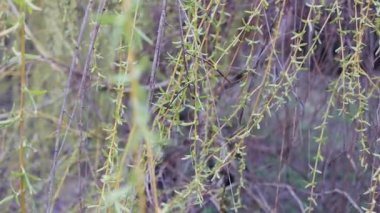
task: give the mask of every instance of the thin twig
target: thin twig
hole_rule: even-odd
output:
[[[86,29],[88,18],[93,2],[93,0],[89,0],[88,5],[87,5],[78,36],[74,53],[72,57],[69,74],[64,90],[64,96],[63,101],[60,112],[57,126],[56,131],[56,136],[54,149],[53,160],[49,176],[48,187],[48,200],[47,202],[46,213],[52,212],[53,208],[53,194],[54,186],[56,171],[58,155],[58,151],[61,144],[60,141],[62,124],[63,120],[63,116],[65,112],[65,109],[67,102],[68,95],[71,87],[71,82],[75,67],[78,61],[80,50],[80,45],[82,41],[85,29]],[[69,121],[71,122],[72,117]]]
[[[181,41],[182,55],[184,66],[184,67],[186,74],[186,78],[188,78],[189,72],[188,64],[186,59],[186,55],[185,54],[186,50],[184,45],[185,43],[183,29],[183,25],[182,27],[183,22],[184,22],[182,17],[182,13],[185,13],[182,8],[181,5],[180,0],[178,0],[177,3],[179,17],[180,35]]]
[[[26,52],[25,45],[25,27],[24,25],[25,21],[25,17],[26,16],[22,15],[21,25],[19,29],[20,55],[20,98],[19,108],[20,112],[19,133],[19,145],[20,143],[19,152],[19,164],[21,176],[20,177],[20,212],[25,213],[27,212],[26,189],[26,184],[25,175],[27,175],[25,171],[26,164],[25,159],[25,146],[24,142],[25,138],[25,89],[27,86],[26,77],[26,73],[25,66],[26,68],[25,59]]]
[[[230,84],[232,84],[232,82],[217,68],[217,64],[216,63],[201,56],[198,56],[188,52],[187,50],[185,53],[191,56],[195,57],[199,59],[204,63],[208,65],[213,69],[221,76]],[[203,68],[206,69],[206,67]]]
[[[149,81],[150,88],[148,96],[148,103],[149,109],[152,104],[154,92],[155,84],[155,78],[158,66],[158,63],[160,58],[162,38],[164,34],[164,25],[166,17],[166,10],[167,2],[166,0],[162,0],[161,15],[160,17],[156,43],[153,62],[152,64],[150,78],[150,83]],[[155,209],[155,212],[160,212],[159,205],[158,197],[156,189],[155,180],[156,182],[154,171],[153,153],[150,147],[150,144],[147,144],[147,153],[149,164],[148,162],[149,167],[148,172],[149,170],[149,175],[152,186],[152,190],[153,196],[150,195],[151,192],[146,188],[147,193],[148,197],[153,197],[153,205]]]
[[[256,190],[258,194],[259,195],[254,194],[250,189],[246,189],[245,191],[249,197],[253,199],[263,211],[267,213],[271,212],[271,209],[268,203],[263,196],[260,191],[257,187],[254,187]]]
[[[82,188],[81,167],[80,165],[81,161],[81,157],[86,139],[84,135],[85,129],[83,123],[83,116],[84,96],[86,87],[85,86],[86,82],[86,78],[88,74],[91,61],[92,56],[93,58],[93,53],[96,39],[100,28],[100,24],[101,23],[97,22],[91,34],[90,39],[90,44],[88,48],[88,52],[86,56],[85,64],[82,73],[82,77],[78,93],[80,105],[79,110],[79,123],[80,137],[78,157],[78,183],[80,191],[79,201],[80,205],[80,210],[84,212],[83,200],[82,195]],[[106,0],[102,0],[98,6],[97,15],[98,17],[104,12],[105,8]],[[73,111],[71,117],[75,117],[75,107]]]
[[[167,1],[165,0],[163,0],[162,3],[161,15],[160,18],[158,30],[156,43],[154,57],[151,70],[150,81],[150,89],[148,99],[148,103],[150,106],[153,98],[155,83],[155,78],[158,66],[158,62],[160,57],[161,44],[163,35],[164,35],[164,25],[166,17],[166,11]]]
[[[290,194],[296,202],[298,206],[301,211],[301,212],[305,212],[305,209],[303,204],[301,200],[294,191],[292,187],[290,185],[279,183],[263,183],[259,185],[268,186],[270,186],[278,188],[283,188],[287,189]]]
[[[340,189],[335,188],[335,189],[328,191],[324,191],[326,192],[316,194],[316,195],[327,194],[331,194],[336,193],[341,195],[346,198],[349,202],[358,212],[363,213],[363,211],[356,203],[353,199],[347,192]]]

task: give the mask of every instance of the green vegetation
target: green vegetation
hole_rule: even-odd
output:
[[[6,212],[282,212],[379,212],[380,148],[380,57],[380,5],[377,1],[301,0],[276,1],[272,0],[155,0],[151,1],[131,0],[63,0],[59,1],[37,0],[5,0],[0,2],[0,179],[0,208]]]

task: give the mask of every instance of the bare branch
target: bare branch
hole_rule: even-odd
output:
[[[161,15],[160,18],[158,30],[156,44],[154,55],[154,57],[151,70],[150,81],[150,89],[148,99],[148,104],[150,105],[152,101],[154,92],[155,82],[155,78],[158,66],[158,62],[160,57],[160,53],[162,38],[164,34],[164,25],[166,17],[166,11],[167,1],[165,0],[163,0],[162,3]]]

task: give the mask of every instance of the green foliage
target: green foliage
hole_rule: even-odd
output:
[[[248,212],[258,209],[267,212],[311,212],[336,208],[372,212],[376,211],[380,172],[378,147],[379,105],[379,70],[380,4],[375,1],[276,1],[254,0],[231,1],[221,0],[199,1],[189,0],[163,1],[109,1],[104,9],[96,9],[103,1],[48,1],[14,0],[0,3],[0,18],[0,159],[3,182],[0,186],[0,206],[5,209],[21,210],[23,205],[40,213],[50,201],[56,212],[79,211],[138,212]],[[330,204],[326,196],[342,196],[345,202]],[[54,182],[52,196],[48,195],[44,187]],[[26,49],[21,48],[25,40]],[[51,159],[55,153],[58,159]]]

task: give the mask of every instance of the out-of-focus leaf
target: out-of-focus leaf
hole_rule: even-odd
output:
[[[13,198],[14,200],[14,195],[10,195],[4,198],[5,199],[0,200],[0,206],[1,206],[6,203],[12,200]]]
[[[17,122],[20,118],[20,115],[18,114],[16,115],[14,115],[5,120],[0,120],[0,128],[6,128],[12,125]]]
[[[142,39],[151,45],[153,45],[153,42],[143,31],[136,27],[135,29],[138,34],[139,34]]]
[[[27,4],[29,8],[33,10],[39,11],[43,10],[42,9],[34,4],[33,4],[31,0],[25,0],[26,6]]]
[[[30,94],[36,96],[41,96],[46,94],[47,92],[47,90],[29,90]]]
[[[7,29],[0,32],[0,37],[5,36],[10,33],[18,29],[19,25],[19,23],[18,21],[15,25]]]

